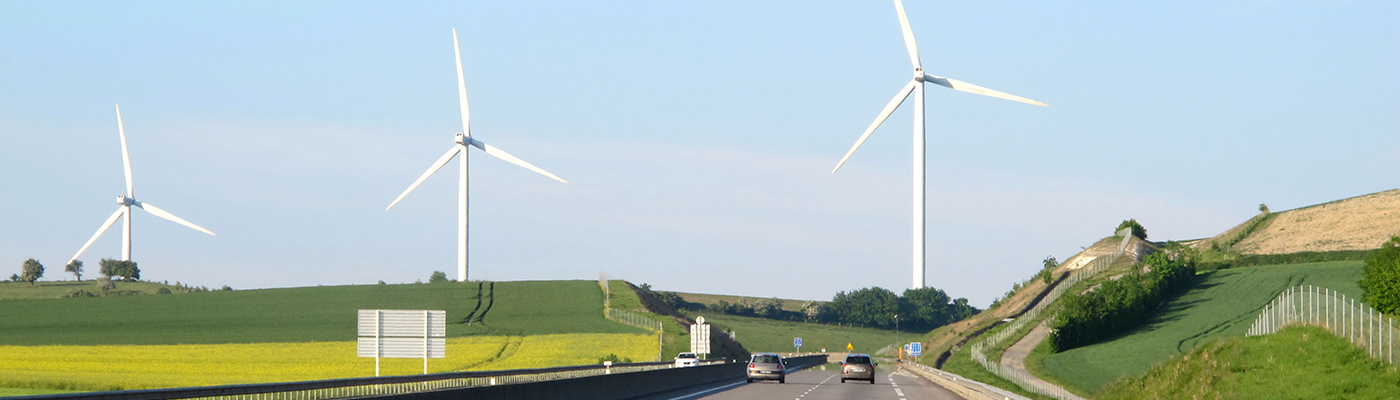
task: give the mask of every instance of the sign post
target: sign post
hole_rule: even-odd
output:
[[[913,342],[908,345],[909,347],[909,354],[913,357],[915,357],[915,361],[917,364],[917,357],[921,356],[922,350],[922,342]]]
[[[796,353],[801,353],[800,349],[802,346],[803,342],[802,338],[798,337],[794,339],[794,345],[797,349]]]
[[[709,354],[711,350],[710,329],[710,325],[705,323],[705,318],[702,316],[696,318],[696,324],[692,324],[690,327],[691,352],[701,355],[705,355]]]
[[[375,357],[376,376],[380,376],[380,358],[423,358],[424,374],[427,374],[427,358],[445,358],[446,311],[442,310],[358,310],[358,327],[357,356],[362,357]]]

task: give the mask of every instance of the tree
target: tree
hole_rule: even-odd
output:
[[[1051,256],[1047,256],[1043,261],[1043,268],[1037,275],[1044,283],[1049,284],[1052,282],[1053,278],[1052,272],[1059,264],[1055,257]]]
[[[100,269],[100,274],[110,279],[112,277],[120,277],[125,280],[132,281],[140,279],[140,272],[136,262],[130,261],[117,260],[104,258],[99,261]]]
[[[1358,283],[1363,293],[1363,299],[1379,311],[1391,315],[1395,315],[1400,312],[1400,235],[1384,243],[1381,248],[1368,253],[1365,259],[1362,279]]]
[[[1263,203],[1262,202],[1259,206],[1259,211],[1262,213],[1266,214],[1270,213],[1270,211],[1267,205]]]
[[[439,271],[433,271],[430,276],[429,283],[442,283],[449,282],[445,272]]]
[[[29,282],[33,287],[35,282],[44,275],[44,267],[37,259],[31,258],[23,262],[22,269],[20,276],[20,280]]]
[[[65,268],[65,272],[71,273],[76,276],[78,281],[81,281],[81,277],[83,272],[83,262],[77,259],[70,261]]]
[[[1121,231],[1126,228],[1131,228],[1131,234],[1141,239],[1146,240],[1148,236],[1145,228],[1134,219],[1124,220],[1115,230],[1115,233]]]

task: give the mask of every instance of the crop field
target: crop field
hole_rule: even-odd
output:
[[[335,286],[89,298],[0,300],[0,345],[122,345],[335,342],[354,339],[357,309],[447,309],[449,322],[465,318],[477,305],[477,282],[429,284]],[[448,324],[448,337],[476,335],[526,335],[568,333],[646,333],[644,330],[608,321],[602,317],[602,293],[595,281],[573,281],[496,282],[493,301],[483,324]]]
[[[725,315],[697,314],[706,317],[707,322],[723,329],[735,331],[738,342],[751,352],[794,352],[793,341],[794,337],[802,337],[804,341],[802,352],[819,352],[824,347],[830,352],[845,352],[846,344],[851,342],[856,352],[872,353],[897,341],[895,331],[869,328],[847,327],[840,326]],[[910,333],[900,333],[901,340],[912,341],[918,334]]]
[[[1400,391],[1400,373],[1367,356],[1364,351],[1322,329],[1313,327],[1292,327],[1275,334],[1257,337],[1220,339],[1154,368],[1143,377],[1132,378],[1114,383],[1100,399],[1190,399],[1213,398],[1242,399],[1394,399]]]
[[[1356,285],[1361,273],[1361,263],[1353,261],[1263,266],[1215,271],[1199,277],[1197,283],[1182,295],[1165,303],[1156,315],[1139,327],[1109,341],[1052,354],[1040,348],[1026,360],[1032,371],[1081,393],[1098,393],[1108,384],[1122,377],[1141,375],[1154,365],[1165,362],[1172,357],[1189,352],[1203,344],[1222,337],[1243,336],[1261,308],[1287,287],[1299,285],[1313,285],[1337,290],[1349,296],[1360,297],[1360,291]]]
[[[177,345],[0,346],[0,387],[13,388],[82,390],[121,390],[311,380],[374,376],[374,359],[356,357],[354,340],[333,342],[205,344]],[[600,358],[612,353],[624,358],[649,360],[655,353],[655,336],[643,334],[599,334],[586,333],[519,336],[477,336],[448,338],[446,359],[429,359],[429,372],[533,368],[596,363]],[[422,373],[422,359],[381,359],[382,375],[409,375]]]
[[[676,294],[686,301],[708,305],[716,303],[722,300],[732,304],[742,301],[752,304],[764,300],[770,300],[771,298],[750,297],[744,296],[692,293],[676,292]],[[780,299],[783,310],[794,311],[799,311],[808,300],[784,299]]]

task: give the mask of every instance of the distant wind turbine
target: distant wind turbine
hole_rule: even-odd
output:
[[[464,130],[455,134],[455,145],[437,160],[401,194],[387,207],[386,211],[396,205],[430,176],[449,162],[455,156],[460,153],[462,157],[460,161],[458,219],[458,281],[467,281],[468,273],[468,145],[476,147],[490,155],[561,182],[568,183],[564,179],[516,157],[500,149],[471,137],[470,116],[456,31],[453,28],[454,51],[456,58],[456,66],[460,111]]]
[[[900,90],[859,138],[854,145],[841,159],[832,171],[833,175],[911,93],[915,94],[913,138],[913,218],[913,288],[917,289],[925,287],[925,207],[926,197],[925,162],[925,126],[924,83],[932,83],[955,90],[1041,106],[1047,105],[1034,100],[989,89],[958,80],[925,74],[920,61],[914,37],[900,0],[894,0],[903,36],[914,70],[913,79]]]
[[[216,235],[208,230],[172,214],[151,204],[142,202],[135,199],[133,185],[132,172],[124,130],[119,105],[116,108],[126,186],[126,195],[118,197],[117,201],[120,205],[116,212],[111,215],[96,232],[80,249],[70,260],[70,263],[78,258],[86,250],[108,229],[121,217],[126,216],[123,220],[122,251],[122,260],[127,262],[131,260],[132,240],[131,232],[132,226],[132,207],[140,208],[154,215],[211,235]]]

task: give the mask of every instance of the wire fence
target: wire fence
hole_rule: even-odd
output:
[[[641,328],[650,330],[657,333],[658,337],[658,346],[657,361],[662,361],[664,358],[664,325],[663,323],[643,314],[623,310],[615,309],[610,306],[610,281],[613,279],[605,273],[600,273],[599,278],[599,282],[604,294],[604,316],[606,319]]]
[[[1071,287],[1110,268],[1119,257],[1118,252],[1105,256],[1097,257],[1062,281],[1048,293],[1031,309],[1019,316],[1001,331],[973,344],[970,350],[972,360],[994,374],[1016,384],[1026,390],[1060,399],[1082,400],[1082,398],[1057,385],[1051,384],[1022,371],[1002,367],[998,360],[991,360],[985,355],[985,350],[997,345],[1016,334],[1029,323],[1034,320],[1052,303]]]
[[[1266,306],[1249,329],[1247,336],[1259,336],[1275,333],[1286,326],[1315,326],[1324,328],[1338,337],[1346,339],[1364,350],[1372,357],[1395,366],[1396,336],[1397,330],[1394,318],[1388,317],[1362,302],[1331,289],[1308,285],[1288,288]]]

